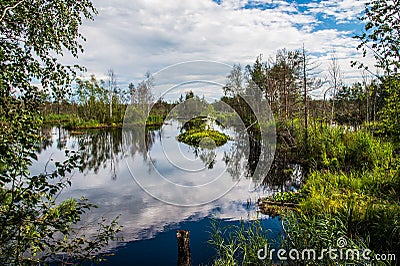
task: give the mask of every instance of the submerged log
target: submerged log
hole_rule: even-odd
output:
[[[191,258],[190,243],[190,236],[189,231],[183,230],[178,230],[176,234],[177,235],[178,249],[178,258],[177,265],[180,266],[191,266],[192,264]]]
[[[271,201],[264,199],[259,199],[257,203],[258,208],[258,212],[260,212],[263,214],[268,215],[272,217],[279,216],[282,212],[283,211],[289,209],[294,209],[300,206],[296,203],[277,201]]]
[[[298,205],[297,203],[286,202],[274,201],[263,200],[260,200],[258,204],[260,206],[267,205],[271,205],[282,206],[294,208],[299,206]]]

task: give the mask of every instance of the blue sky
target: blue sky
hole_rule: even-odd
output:
[[[85,52],[79,56],[78,63],[87,67],[86,76],[93,74],[100,78],[105,78],[108,69],[112,68],[116,73],[120,86],[124,87],[130,82],[137,83],[147,71],[154,73],[172,64],[193,60],[210,60],[230,64],[252,64],[258,55],[262,53],[264,60],[274,56],[279,48],[294,49],[301,48],[304,42],[305,47],[320,65],[320,76],[327,76],[327,67],[333,50],[342,69],[345,83],[350,84],[361,76],[360,70],[350,68],[350,60],[361,59],[361,54],[356,51],[357,41],[351,37],[362,31],[362,25],[358,19],[364,10],[364,1],[351,0],[301,1],[269,0],[265,1],[247,0],[116,0],[96,0],[94,3],[100,13],[94,20],[85,22],[82,28],[82,33],[88,39],[84,44]],[[77,63],[68,57],[64,57],[65,63]],[[372,65],[372,57],[363,60]]]

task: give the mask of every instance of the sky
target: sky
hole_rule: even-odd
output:
[[[95,0],[94,4],[99,12],[94,21],[85,21],[80,30],[86,38],[84,45],[85,52],[79,56],[77,62],[87,68],[86,76],[93,74],[100,79],[105,79],[108,69],[114,69],[119,87],[127,87],[130,82],[137,83],[144,78],[146,72],[155,73],[173,64],[194,60],[210,60],[230,65],[239,64],[243,66],[254,63],[257,56],[262,54],[264,59],[275,56],[277,50],[285,48],[289,50],[301,48],[303,45],[320,67],[319,76],[324,77],[328,75],[327,70],[332,53],[334,52],[340,65],[345,83],[351,84],[362,76],[360,70],[350,67],[350,60],[360,59],[373,66],[372,58],[361,59],[361,53],[356,50],[358,43],[352,36],[362,33],[363,25],[358,19],[364,10],[364,0],[298,0],[269,0],[265,1],[241,0],[107,0]],[[77,63],[70,58],[66,57],[62,59],[67,63]]]

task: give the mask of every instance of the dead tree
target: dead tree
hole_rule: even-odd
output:
[[[177,235],[178,249],[178,258],[177,265],[180,266],[191,266],[192,264],[191,258],[190,243],[190,235],[189,231],[183,230],[178,230],[176,234]]]

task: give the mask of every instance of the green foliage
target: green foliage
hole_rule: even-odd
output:
[[[345,127],[330,127],[326,125],[321,125],[321,127],[309,128],[308,132],[309,138],[309,149],[307,154],[304,150],[300,150],[300,156],[307,159],[307,163],[317,169],[328,169],[338,171],[344,171],[368,169],[373,169],[376,167],[384,167],[387,163],[389,158],[392,153],[393,149],[392,145],[373,137],[371,133],[364,131],[350,131]],[[300,141],[299,146],[301,147],[305,144],[301,143],[304,138],[299,138]],[[297,134],[302,134],[301,129]]]
[[[92,129],[109,128],[113,127],[114,128],[121,128],[122,126],[122,122],[114,123],[115,122],[109,123],[102,123],[98,120],[94,119],[83,119],[79,117],[72,115],[73,116],[64,115],[60,115],[61,117],[65,117],[65,120],[62,120],[62,126],[67,129],[71,130],[76,129]],[[52,117],[53,115],[49,116]],[[54,116],[57,117],[57,115]]]
[[[225,144],[230,138],[229,136],[216,130],[210,129],[208,125],[207,126],[207,121],[206,117],[200,116],[201,117],[196,117],[186,122],[181,128],[186,131],[177,136],[177,140],[192,146],[199,147],[200,143],[205,147],[214,147],[214,143],[217,146],[221,146]]]
[[[230,117],[227,117],[235,121],[237,116],[237,114],[240,118],[239,125],[244,124],[247,129],[247,132],[253,136],[254,137],[258,137],[260,131],[260,127],[258,123],[254,123],[257,121],[257,118],[251,107],[249,105],[240,95],[235,95],[237,96],[231,97],[222,96],[221,101],[227,104],[235,110],[236,114],[234,114],[232,118],[232,116],[233,112],[230,112]]]
[[[301,98],[301,73],[302,55],[300,50],[295,50],[291,51],[284,49],[277,51],[276,57],[263,62],[262,59],[262,55],[258,56],[253,66],[246,66],[253,84],[257,86],[265,95],[266,99],[270,102],[272,111],[280,119],[286,120],[290,117],[293,118],[299,115],[298,109],[298,104]]]
[[[57,57],[68,51],[75,57],[84,49],[79,41],[84,38],[78,30],[84,19],[92,19],[97,12],[90,1],[86,0],[77,2],[72,0],[50,1],[45,1],[38,3],[34,1],[1,1],[0,9],[3,10],[1,18],[1,44],[0,63],[2,71],[1,77],[3,89],[8,93],[15,89],[19,89],[23,92],[32,87],[31,82],[35,77],[45,88],[50,88],[54,97],[59,101],[65,96],[70,83],[77,68],[82,69],[76,66],[65,66],[58,62]]]
[[[70,114],[62,114],[64,113],[57,114],[51,113],[43,116],[43,123],[55,125],[59,125],[77,118],[76,115]]]
[[[338,239],[344,239],[346,244],[343,248],[343,254],[350,249],[363,251],[364,249],[368,248],[367,244],[368,240],[357,238],[353,239],[348,236],[348,229],[342,217],[332,215],[318,214],[311,216],[301,212],[291,211],[284,214],[284,230],[286,235],[282,242],[282,245],[285,250],[295,249],[301,252],[304,250],[308,250],[312,249],[316,251],[316,256],[320,256],[323,249],[327,250],[340,248],[338,245]],[[326,251],[322,260],[307,260],[306,265],[367,265],[371,261],[363,259],[360,254],[360,259],[348,257],[347,260],[332,259]],[[376,265],[385,265],[385,262],[376,262]],[[299,261],[295,261],[293,265],[298,265],[301,260]]]
[[[154,115],[150,114],[147,118],[146,120],[146,124],[147,126],[162,125],[164,122],[164,118],[162,116],[158,115]]]
[[[334,100],[335,107],[334,120],[341,125],[350,125],[357,128],[365,122],[370,123],[372,121],[376,121],[379,112],[385,104],[385,97],[387,96],[386,92],[381,89],[377,81],[373,80],[370,84],[362,84],[358,82],[350,86],[341,86],[335,95]],[[364,125],[368,128],[369,124]]]
[[[122,123],[126,108],[125,100],[123,92],[117,93],[113,91],[111,95],[112,97],[111,101],[112,117],[110,117],[110,88],[106,88],[105,82],[101,80],[99,81],[92,75],[89,80],[77,79],[77,88],[76,93],[79,101],[78,108],[78,114],[79,118],[85,121],[95,120],[101,125],[105,124],[110,125],[114,123]]]
[[[211,220],[211,228],[209,244],[213,246],[217,253],[216,257],[213,262],[213,265],[227,265],[231,266],[238,265],[272,265],[272,262],[268,260],[260,260],[257,255],[258,250],[266,248],[269,249],[271,244],[268,239],[268,231],[263,228],[259,220],[245,222],[241,221],[240,226],[228,226],[222,227],[216,220]]]
[[[107,245],[108,241],[114,239],[115,233],[120,229],[114,221],[109,225],[102,224],[97,235],[87,238],[83,235],[78,234],[79,229],[76,225],[87,210],[94,206],[83,198],[79,200],[72,199],[56,204],[55,199],[62,189],[70,185],[70,180],[67,176],[77,165],[79,154],[70,151],[67,161],[55,163],[56,171],[48,173],[43,173],[36,176],[31,176],[25,167],[20,168],[16,167],[21,161],[29,164],[30,159],[23,158],[10,167],[2,167],[0,195],[1,203],[0,211],[1,215],[0,240],[2,244],[0,248],[0,260],[1,264],[37,263],[56,259],[55,255],[63,253],[69,254],[63,260],[88,260],[97,257],[99,249]],[[23,156],[23,151],[18,154]]]
[[[206,130],[206,118],[208,117],[202,116],[198,117],[196,117],[190,120],[185,123],[184,124],[182,128],[187,131],[192,130],[202,131]]]
[[[102,123],[108,122],[110,118],[109,109],[109,96],[108,92],[104,87],[104,82],[98,82],[92,74],[90,80],[77,79],[77,91],[76,93],[79,101],[78,110],[78,115],[81,119],[86,120],[97,120]]]
[[[69,120],[63,123],[64,128],[69,129],[86,129],[101,128],[114,127],[118,127],[116,126],[122,127],[122,124],[114,124],[116,123],[107,124],[101,123],[97,120],[93,119],[85,120],[78,118],[70,118]]]
[[[363,53],[364,57],[366,56],[368,51],[371,49],[376,60],[376,66],[384,70],[386,75],[390,75],[392,73],[397,73],[400,69],[399,55],[400,45],[400,37],[398,30],[400,23],[399,17],[400,11],[400,7],[396,1],[390,1],[372,0],[366,4],[364,16],[360,18],[365,24],[365,30],[361,35],[355,36],[360,42],[358,47]],[[365,66],[359,63],[360,68]]]
[[[229,136],[216,130],[205,130],[201,131],[195,130],[188,130],[183,133],[179,134],[177,138],[178,141],[197,147],[198,147],[200,143],[203,139],[208,138],[214,141],[214,142],[216,146],[221,146],[225,144],[230,138]]]
[[[365,14],[361,19],[365,24],[365,30],[362,35],[355,36],[360,42],[358,47],[363,53],[364,58],[371,49],[376,62],[375,66],[384,71],[383,76],[378,77],[381,84],[381,90],[386,94],[384,98],[385,104],[381,112],[381,125],[385,134],[397,136],[400,134],[400,129],[399,125],[400,119],[399,111],[400,103],[400,87],[399,82],[400,60],[400,36],[398,30],[400,26],[400,21],[399,17],[400,11],[400,5],[395,1],[389,1],[373,0],[366,4],[365,10]],[[362,63],[353,61],[352,65],[357,65],[361,68],[369,69]]]
[[[286,192],[279,192],[268,198],[267,199],[272,201],[286,203],[299,203],[300,200],[304,197],[302,193],[293,191],[288,191]]]
[[[287,213],[282,215],[286,220],[287,216],[291,222],[287,229],[287,233],[294,246],[300,248],[321,248],[325,241],[329,243],[339,236],[335,235],[332,230],[338,230],[344,234],[350,242],[359,246],[368,246],[376,252],[391,253],[399,249],[400,230],[399,223],[400,212],[399,203],[400,197],[399,160],[394,154],[393,144],[384,141],[375,137],[370,133],[364,130],[355,131],[350,127],[337,126],[333,127],[322,124],[309,128],[309,148],[307,152],[304,148],[303,137],[304,131],[295,121],[292,126],[297,148],[294,159],[301,158],[300,162],[310,170],[304,182],[301,192],[302,197],[298,197],[299,213]],[[284,193],[279,193],[271,200],[292,200],[290,194]],[[326,261],[323,265],[334,265],[334,261]],[[339,224],[341,229],[336,229]],[[330,236],[331,241],[326,235]]]
[[[394,136],[396,137],[396,141],[400,141],[399,137],[400,135],[400,99],[400,76],[394,76],[390,77],[382,78],[382,83],[381,85],[382,89],[387,95],[385,98],[385,104],[380,113],[380,128],[382,128],[384,133],[388,135]]]
[[[328,217],[334,216],[342,222],[346,227],[348,236],[363,238],[367,237],[371,239],[371,247],[379,251],[388,252],[399,249],[400,245],[400,227],[399,223],[400,211],[399,204],[400,198],[398,192],[400,189],[400,184],[399,171],[400,163],[398,158],[393,158],[391,154],[387,153],[385,158],[380,158],[381,163],[370,169],[364,168],[347,172],[340,171],[314,171],[308,177],[302,190],[305,196],[300,202],[300,210],[311,217],[322,215]]]
[[[125,126],[139,126],[158,127],[163,125],[165,119],[164,114],[160,114],[152,110],[148,116],[143,109],[139,107],[133,105],[129,105],[125,113],[123,122]]]
[[[48,98],[47,89],[51,90],[52,97],[59,103],[68,93],[71,81],[75,78],[75,71],[83,68],[62,65],[58,60],[59,56],[69,51],[74,57],[83,49],[78,40],[84,39],[78,30],[84,19],[92,19],[96,11],[91,2],[86,0],[80,1],[61,0],[57,1],[1,1],[0,56],[0,153],[0,265],[24,265],[48,263],[59,258],[64,262],[78,260],[93,259],[101,248],[114,238],[115,234],[119,229],[115,221],[108,225],[102,223],[96,236],[90,239],[83,235],[78,234],[78,223],[85,212],[93,206],[84,199],[72,199],[59,203],[55,200],[63,189],[71,184],[69,176],[72,171],[79,166],[80,154],[73,152],[66,152],[66,161],[54,163],[54,171],[48,171],[34,176],[30,174],[29,169],[33,161],[37,159],[36,152],[42,139],[39,130],[42,124],[42,119],[39,112],[41,103]],[[43,90],[33,84],[39,82]]]

